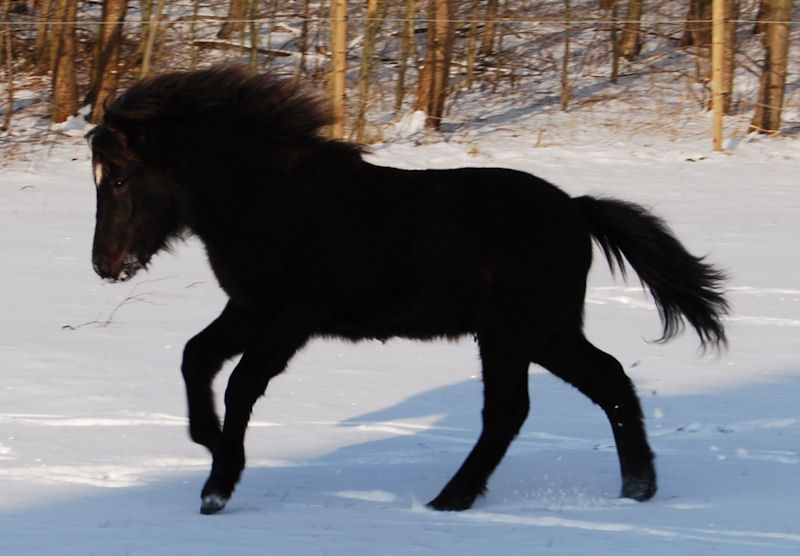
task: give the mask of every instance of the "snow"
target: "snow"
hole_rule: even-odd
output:
[[[4,262],[0,278],[3,320],[0,327],[0,538],[6,554],[253,554],[500,554],[545,552],[563,554],[796,554],[800,552],[800,409],[800,358],[798,354],[800,198],[797,188],[800,142],[795,138],[745,138],[727,142],[725,153],[712,153],[708,137],[675,143],[662,136],[640,141],[585,141],[571,146],[537,134],[479,128],[452,142],[405,139],[374,146],[371,161],[406,167],[502,166],[528,170],[576,194],[610,195],[646,204],[664,217],[689,248],[728,270],[733,313],[727,321],[731,349],[720,355],[702,355],[689,332],[666,346],[648,342],[660,335],[656,311],[635,280],[628,284],[613,278],[599,256],[592,271],[587,302],[587,336],[619,359],[638,387],[659,472],[660,492],[646,504],[617,498],[620,480],[611,431],[601,411],[570,387],[537,368],[530,369],[531,416],[490,482],[488,494],[466,513],[437,513],[424,508],[458,467],[478,436],[481,392],[477,354],[471,338],[452,343],[314,341],[295,358],[256,407],[247,438],[248,467],[227,509],[217,516],[201,516],[199,492],[211,462],[206,451],[189,441],[179,364],[183,343],[215,317],[225,303],[195,239],[153,260],[150,270],[123,284],[106,284],[93,273],[89,257],[94,223],[94,191],[89,153],[81,142],[67,137],[40,149],[26,162],[11,163],[0,176],[0,241]],[[78,122],[71,122],[68,135],[80,135]]]

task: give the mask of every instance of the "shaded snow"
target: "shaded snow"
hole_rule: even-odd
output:
[[[0,409],[0,536],[6,554],[212,554],[500,554],[546,552],[561,554],[797,554],[800,550],[800,427],[799,284],[800,194],[797,189],[800,141],[755,139],[735,143],[728,154],[710,153],[710,140],[677,144],[655,138],[650,144],[534,148],[538,137],[474,133],[464,141],[417,146],[398,142],[375,147],[371,161],[407,167],[494,165],[524,169],[551,180],[570,192],[610,195],[645,203],[665,218],[691,250],[728,269],[733,314],[728,321],[730,351],[718,357],[699,356],[696,339],[688,333],[665,347],[647,342],[660,334],[656,311],[636,283],[614,280],[600,257],[592,270],[587,307],[587,336],[618,357],[639,388],[660,475],[660,491],[652,501],[641,504],[616,498],[621,483],[610,429],[600,410],[571,388],[533,367],[530,376],[532,414],[473,511],[440,514],[423,509],[460,465],[478,435],[481,389],[476,351],[471,339],[456,343],[314,341],[296,357],[257,406],[247,440],[248,468],[227,510],[213,517],[199,515],[199,493],[211,458],[188,439],[179,364],[182,344],[215,316],[225,303],[195,240],[153,260],[151,270],[124,284],[105,284],[93,274],[89,258],[94,212],[92,173],[85,146],[69,143],[40,153],[34,162],[14,165],[0,176],[0,244],[3,252]]]

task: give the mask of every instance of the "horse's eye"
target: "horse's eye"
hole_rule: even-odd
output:
[[[126,185],[126,182],[123,180],[117,180],[112,183],[112,188],[116,191],[122,190]]]

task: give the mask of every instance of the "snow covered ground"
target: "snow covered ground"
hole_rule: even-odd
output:
[[[479,433],[480,389],[476,351],[470,338],[458,343],[311,343],[271,385],[267,397],[258,403],[247,438],[248,468],[228,508],[218,516],[199,515],[199,492],[211,462],[207,453],[188,439],[179,362],[183,343],[216,315],[225,302],[206,264],[201,246],[193,241],[155,260],[150,270],[123,284],[105,284],[93,274],[89,258],[94,220],[94,194],[86,147],[72,140],[40,151],[27,162],[12,163],[0,173],[0,314],[0,552],[7,554],[527,554],[800,554],[800,354],[800,248],[800,142],[796,138],[730,141],[725,154],[710,152],[710,138],[673,143],[665,139],[536,148],[537,135],[477,129],[457,142],[415,146],[411,139],[376,147],[370,158],[379,163],[409,167],[493,165],[523,169],[553,181],[571,193],[612,195],[646,204],[665,217],[689,248],[729,270],[733,313],[728,322],[730,350],[718,357],[698,355],[696,338],[688,334],[665,346],[649,343],[660,332],[656,311],[636,283],[614,281],[601,257],[592,271],[587,308],[588,338],[618,357],[639,388],[660,476],[660,492],[647,504],[617,499],[620,481],[611,431],[601,411],[576,391],[535,367],[530,374],[532,410],[525,427],[491,480],[489,494],[464,513],[436,513],[423,508],[453,474]]]

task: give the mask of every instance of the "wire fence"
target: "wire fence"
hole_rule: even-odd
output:
[[[426,17],[412,18],[389,17],[383,18],[347,15],[347,22],[364,24],[375,21],[391,24],[405,24],[409,23],[428,24],[439,21],[461,25],[478,24],[478,25],[510,23],[529,23],[534,24],[547,23],[564,25],[581,24],[623,25],[638,24],[641,20],[620,18],[576,16],[570,17],[500,17],[493,19],[471,18],[431,19]],[[263,23],[271,21],[273,17],[229,18],[221,16],[187,16],[180,20],[210,23],[227,22],[240,25],[255,23]],[[85,19],[80,19],[53,21],[52,19],[29,19],[24,21],[0,21],[0,26],[13,28],[46,25],[74,25],[87,23]],[[646,23],[661,25],[685,25],[689,24],[712,25],[714,19],[693,19],[679,18],[657,19],[647,18]],[[797,27],[800,23],[790,20],[726,18],[725,21],[744,25],[767,24],[781,24]],[[329,24],[339,18],[316,16],[314,22]],[[160,25],[172,22],[173,18],[152,18],[152,22]],[[92,21],[92,25],[100,26],[116,24],[100,21]]]
[[[567,12],[564,0],[544,0],[535,4],[514,0],[500,0],[496,17],[485,18],[484,3],[460,2],[455,16],[450,93],[445,118],[451,129],[482,115],[487,94],[510,115],[521,109],[547,111],[560,110],[565,83],[571,93],[567,110],[615,100],[652,113],[655,126],[663,127],[670,117],[679,128],[683,113],[703,110],[710,106],[710,43],[693,44],[692,30],[710,30],[712,19],[687,19],[687,1],[646,2],[641,22],[597,7],[597,0],[573,0]],[[330,68],[330,15],[328,2],[262,0],[254,17],[229,17],[229,1],[169,1],[160,18],[142,11],[143,2],[130,3],[123,28],[119,73],[121,88],[140,77],[143,28],[156,28],[152,72],[185,69],[220,61],[240,61],[257,70],[304,77],[324,88]],[[347,83],[348,123],[356,119],[359,106],[365,103],[368,114],[366,142],[380,139],[388,123],[411,110],[426,46],[426,32],[431,20],[423,5],[415,5],[412,18],[408,16],[406,0],[384,0],[381,17],[367,17],[365,2],[351,3],[348,15]],[[75,25],[78,38],[76,65],[80,87],[88,84],[96,35],[102,26],[100,2],[83,2],[74,21],[54,21],[38,12],[12,15],[2,26],[12,34],[14,78],[23,79],[47,67],[47,61],[33,59],[34,46],[41,34],[63,25]],[[759,104],[757,93],[764,53],[761,37],[753,33],[754,27],[771,23],[759,17],[757,0],[740,0],[737,18],[726,20],[737,25],[735,84],[731,112],[743,118]],[[362,101],[366,25],[379,24],[379,31],[369,63],[372,68],[367,98]],[[615,51],[620,33],[631,26],[637,26],[637,53],[628,60]],[[788,105],[797,105],[800,86],[797,55],[790,57],[786,94]],[[777,22],[787,26],[795,53],[800,39],[797,17]],[[223,25],[228,26],[229,34],[220,32]]]

